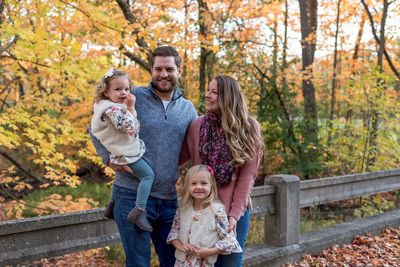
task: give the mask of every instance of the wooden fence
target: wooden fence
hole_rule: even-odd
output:
[[[289,175],[273,175],[265,179],[266,185],[254,188],[252,195],[253,209],[250,216],[265,216],[265,244],[246,248],[244,266],[266,266],[263,257],[256,260],[257,250],[265,252],[265,248],[281,257],[285,248],[291,250],[296,249],[296,255],[302,255],[299,251],[302,235],[300,235],[300,208],[312,206],[372,194],[396,190],[400,190],[400,169],[316,179],[301,182],[298,177]],[[43,258],[52,257],[68,253],[116,244],[120,242],[118,231],[114,221],[102,218],[103,209],[84,211],[0,222],[0,266],[11,265]],[[398,219],[396,214],[390,225],[398,225],[400,221],[400,213]],[[285,259],[271,261],[271,256],[268,261],[277,263],[292,260],[292,256]]]

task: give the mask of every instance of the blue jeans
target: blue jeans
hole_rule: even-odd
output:
[[[236,231],[237,235],[236,237],[243,251],[244,251],[245,246],[245,242],[247,237],[249,227],[250,219],[249,212],[248,208],[247,208],[243,216],[241,217],[237,223]],[[215,262],[215,267],[241,267],[242,265],[243,252],[241,253],[232,253],[228,255],[218,255],[218,258],[216,264]]]
[[[154,179],[154,175],[153,171],[146,161],[141,158],[135,162],[128,165],[128,166],[134,173],[134,174],[140,181],[137,191],[136,200],[136,206],[137,206],[143,209],[146,209],[147,202]],[[112,185],[110,197],[110,202],[115,202],[115,189]]]
[[[128,214],[135,204],[136,192],[137,191],[119,186],[115,186],[116,199],[115,200],[114,214],[126,256],[126,267],[148,267],[150,264],[150,237],[153,243],[160,262],[160,267],[173,267],[175,262],[175,249],[172,245],[165,243],[170,230],[177,207],[177,200],[165,200],[149,197],[147,203],[147,218],[154,230],[150,233],[142,230],[128,221],[127,218]]]

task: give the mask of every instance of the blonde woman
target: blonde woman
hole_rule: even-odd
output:
[[[213,171],[211,167],[204,165],[195,165],[188,170],[180,193],[179,205],[168,237],[167,242],[172,244],[176,248],[175,255],[176,259],[174,267],[213,267],[217,259],[218,254],[240,253],[242,250],[238,242],[232,232],[228,233],[229,222],[223,204],[218,200],[217,185],[213,176]]]
[[[249,226],[249,207],[251,210],[251,202],[250,195],[257,172],[264,145],[262,139],[258,122],[253,118],[249,114],[243,93],[240,86],[236,80],[229,76],[222,75],[215,77],[208,87],[205,98],[206,102],[206,114],[194,120],[188,128],[181,153],[181,164],[190,159],[194,165],[203,164],[211,166],[218,185],[218,197],[224,205],[229,219],[229,232],[233,231],[243,251]],[[241,266],[243,253],[233,253],[229,255],[219,255],[215,266]]]

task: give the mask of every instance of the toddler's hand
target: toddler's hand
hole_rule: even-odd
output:
[[[125,104],[126,104],[128,109],[130,108],[134,108],[135,103],[136,99],[136,97],[132,94],[128,94],[126,99],[125,100]]]
[[[183,244],[184,252],[186,253],[190,253],[188,252],[195,254],[196,252],[196,248],[192,245],[188,243],[184,243],[186,244]]]

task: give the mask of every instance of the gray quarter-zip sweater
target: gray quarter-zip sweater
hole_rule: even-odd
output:
[[[140,138],[145,142],[146,150],[143,159],[150,165],[153,170],[155,177],[150,196],[166,200],[170,200],[178,198],[175,186],[178,176],[178,166],[179,156],[183,140],[185,136],[186,130],[191,121],[197,117],[197,113],[192,103],[184,98],[177,87],[175,91],[172,99],[165,110],[162,100],[155,93],[151,82],[148,87],[136,87],[132,92],[136,97],[135,107],[140,124]],[[116,171],[114,184],[126,188],[137,190],[139,180],[133,175]],[[98,154],[102,157],[103,164],[107,164],[110,154],[100,142],[94,137],[90,130],[90,136]]]

